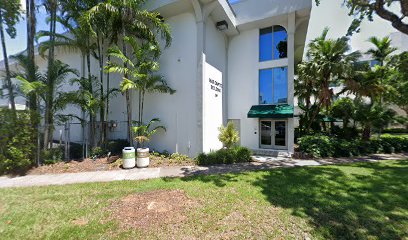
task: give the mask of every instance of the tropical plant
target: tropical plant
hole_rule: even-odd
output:
[[[348,126],[350,121],[353,117],[354,116],[355,108],[353,101],[349,98],[340,98],[340,99],[334,102],[332,107],[331,108],[330,112],[332,117],[342,119],[343,123],[343,127],[345,130]]]
[[[11,38],[16,38],[16,30],[15,26],[19,21],[21,17],[20,8],[20,0],[0,0],[0,36],[5,68],[5,84],[7,88],[8,92],[9,101],[11,106],[12,111],[12,115],[15,116],[16,114],[15,100],[14,91],[14,87],[12,83],[7,52],[5,30]]]
[[[385,37],[381,39],[374,36],[368,39],[369,42],[374,45],[374,47],[369,49],[367,52],[374,60],[378,61],[380,66],[384,66],[387,61],[389,61],[391,54],[397,50],[397,49],[392,47],[391,44],[391,40],[389,37]]]
[[[136,122],[137,126],[132,127],[132,130],[135,136],[134,140],[135,139],[143,148],[145,143],[146,142],[150,141],[151,137],[156,134],[157,134],[159,130],[163,130],[166,131],[165,127],[160,125],[160,126],[153,127],[153,124],[160,122],[160,119],[156,118],[151,119],[148,124],[144,124],[142,123]]]
[[[218,139],[222,142],[224,147],[228,149],[239,142],[239,133],[235,128],[234,124],[231,121],[227,123],[226,127],[223,126],[219,127],[219,132]]]
[[[395,120],[396,112],[383,104],[374,103],[374,104],[370,103],[366,103],[363,101],[357,101],[356,104],[356,110],[354,120],[359,123],[363,130],[362,135],[362,140],[369,140],[371,136],[372,128],[380,130],[386,127]]]
[[[109,0],[107,1],[100,2],[90,9],[84,17],[88,23],[102,14],[110,17],[110,29],[113,43],[118,43],[120,37],[122,40],[122,54],[126,57],[128,57],[127,50],[127,43],[126,39],[129,37],[133,37],[156,46],[160,45],[158,41],[158,36],[166,42],[166,48],[171,44],[171,38],[169,26],[163,21],[159,13],[155,12],[150,12],[146,10],[142,10],[143,5],[145,4],[146,0],[130,0],[126,1],[116,0]],[[122,82],[122,89],[125,95],[128,127],[128,141],[132,140],[131,132],[132,119],[131,102],[129,89],[133,89],[131,82],[127,82],[129,88],[123,86],[123,80]],[[130,77],[126,71],[121,73],[124,75],[124,79],[129,79]],[[123,61],[123,68],[127,68],[128,62]]]
[[[359,52],[355,52],[349,53],[350,49],[347,38],[345,37],[337,39],[327,39],[328,29],[326,28],[320,36],[310,42],[306,56],[306,61],[302,63],[298,66],[298,75],[303,80],[298,81],[301,85],[296,86],[297,92],[306,101],[307,109],[311,111],[306,114],[308,114],[307,125],[304,130],[309,131],[313,123],[316,119],[323,108],[328,112],[330,105],[335,94],[334,93],[332,87],[349,78],[353,75],[353,66],[361,55]],[[308,89],[304,91],[299,91],[303,87],[313,88],[313,90]],[[310,101],[312,94],[314,99],[315,103],[312,105]]]

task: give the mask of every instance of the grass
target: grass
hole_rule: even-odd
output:
[[[121,239],[186,238],[212,239],[217,238],[246,238],[263,239],[268,238],[291,239],[309,237],[313,239],[408,239],[408,160],[403,161],[384,161],[376,163],[359,163],[346,165],[279,169],[212,176],[198,176],[179,179],[159,179],[144,181],[134,181],[26,188],[0,189],[0,235],[2,239],[104,239],[117,238]],[[187,220],[177,225],[167,225],[146,230],[134,229],[130,231],[120,230],[117,221],[107,221],[108,213],[105,209],[116,199],[135,193],[149,191],[159,189],[183,189],[188,197],[198,202],[198,206],[187,215]],[[87,220],[85,225],[73,224],[78,219]]]

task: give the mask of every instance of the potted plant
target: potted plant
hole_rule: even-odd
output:
[[[138,142],[140,147],[138,148],[137,149],[137,167],[145,167],[149,166],[150,159],[149,156],[149,148],[145,147],[145,143],[150,141],[151,137],[155,134],[161,129],[165,131],[167,129],[163,126],[157,126],[153,128],[152,127],[153,124],[160,122],[160,119],[156,118],[155,118],[151,120],[150,120],[148,124],[139,123],[139,125],[132,128],[133,132],[136,137],[134,138],[136,142]]]

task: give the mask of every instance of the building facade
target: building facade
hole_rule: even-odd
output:
[[[294,94],[294,65],[302,59],[312,4],[312,0],[245,0],[229,2],[225,0],[152,0],[147,3],[146,9],[158,11],[170,26],[173,38],[171,46],[163,50],[160,60],[160,74],[164,76],[170,87],[177,91],[174,95],[150,94],[146,96],[144,119],[159,118],[168,131],[155,135],[150,143],[150,148],[160,151],[178,152],[192,156],[221,148],[222,144],[218,140],[218,128],[229,121],[233,121],[240,134],[240,144],[255,150],[276,150],[292,153],[294,148],[294,121],[293,116]],[[124,96],[119,95],[111,100],[110,105],[109,122],[116,122],[115,127],[109,128],[108,137],[112,139],[126,138],[126,124],[119,124],[126,121],[126,108]],[[57,51],[57,58],[75,68],[80,69],[82,59],[78,53],[72,52]],[[71,131],[71,141],[78,142],[82,141],[79,129]],[[110,86],[119,86],[121,79],[120,75],[112,74]],[[137,94],[132,92],[133,113],[137,113]],[[38,57],[38,63],[43,71],[46,66],[46,61]],[[97,62],[93,59],[92,66],[94,74],[98,76]],[[64,111],[79,114],[79,110],[72,107]]]

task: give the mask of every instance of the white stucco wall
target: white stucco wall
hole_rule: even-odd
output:
[[[167,132],[156,135],[149,144],[150,147],[161,151],[166,150],[170,152],[178,152],[194,156],[199,150],[196,142],[197,130],[196,124],[197,122],[196,116],[197,106],[195,101],[196,97],[196,84],[197,56],[196,52],[197,34],[197,30],[195,20],[193,13],[185,13],[165,20],[170,24],[173,38],[172,44],[169,48],[164,50],[160,60],[160,64],[161,68],[159,72],[164,76],[169,86],[177,91],[174,95],[158,94],[147,94],[145,101],[144,121],[148,121],[153,118],[160,118],[163,125],[167,127]],[[138,110],[137,105],[138,99],[135,93],[132,98],[133,100],[133,106],[134,118],[136,118]],[[112,106],[115,106],[112,102]]]

